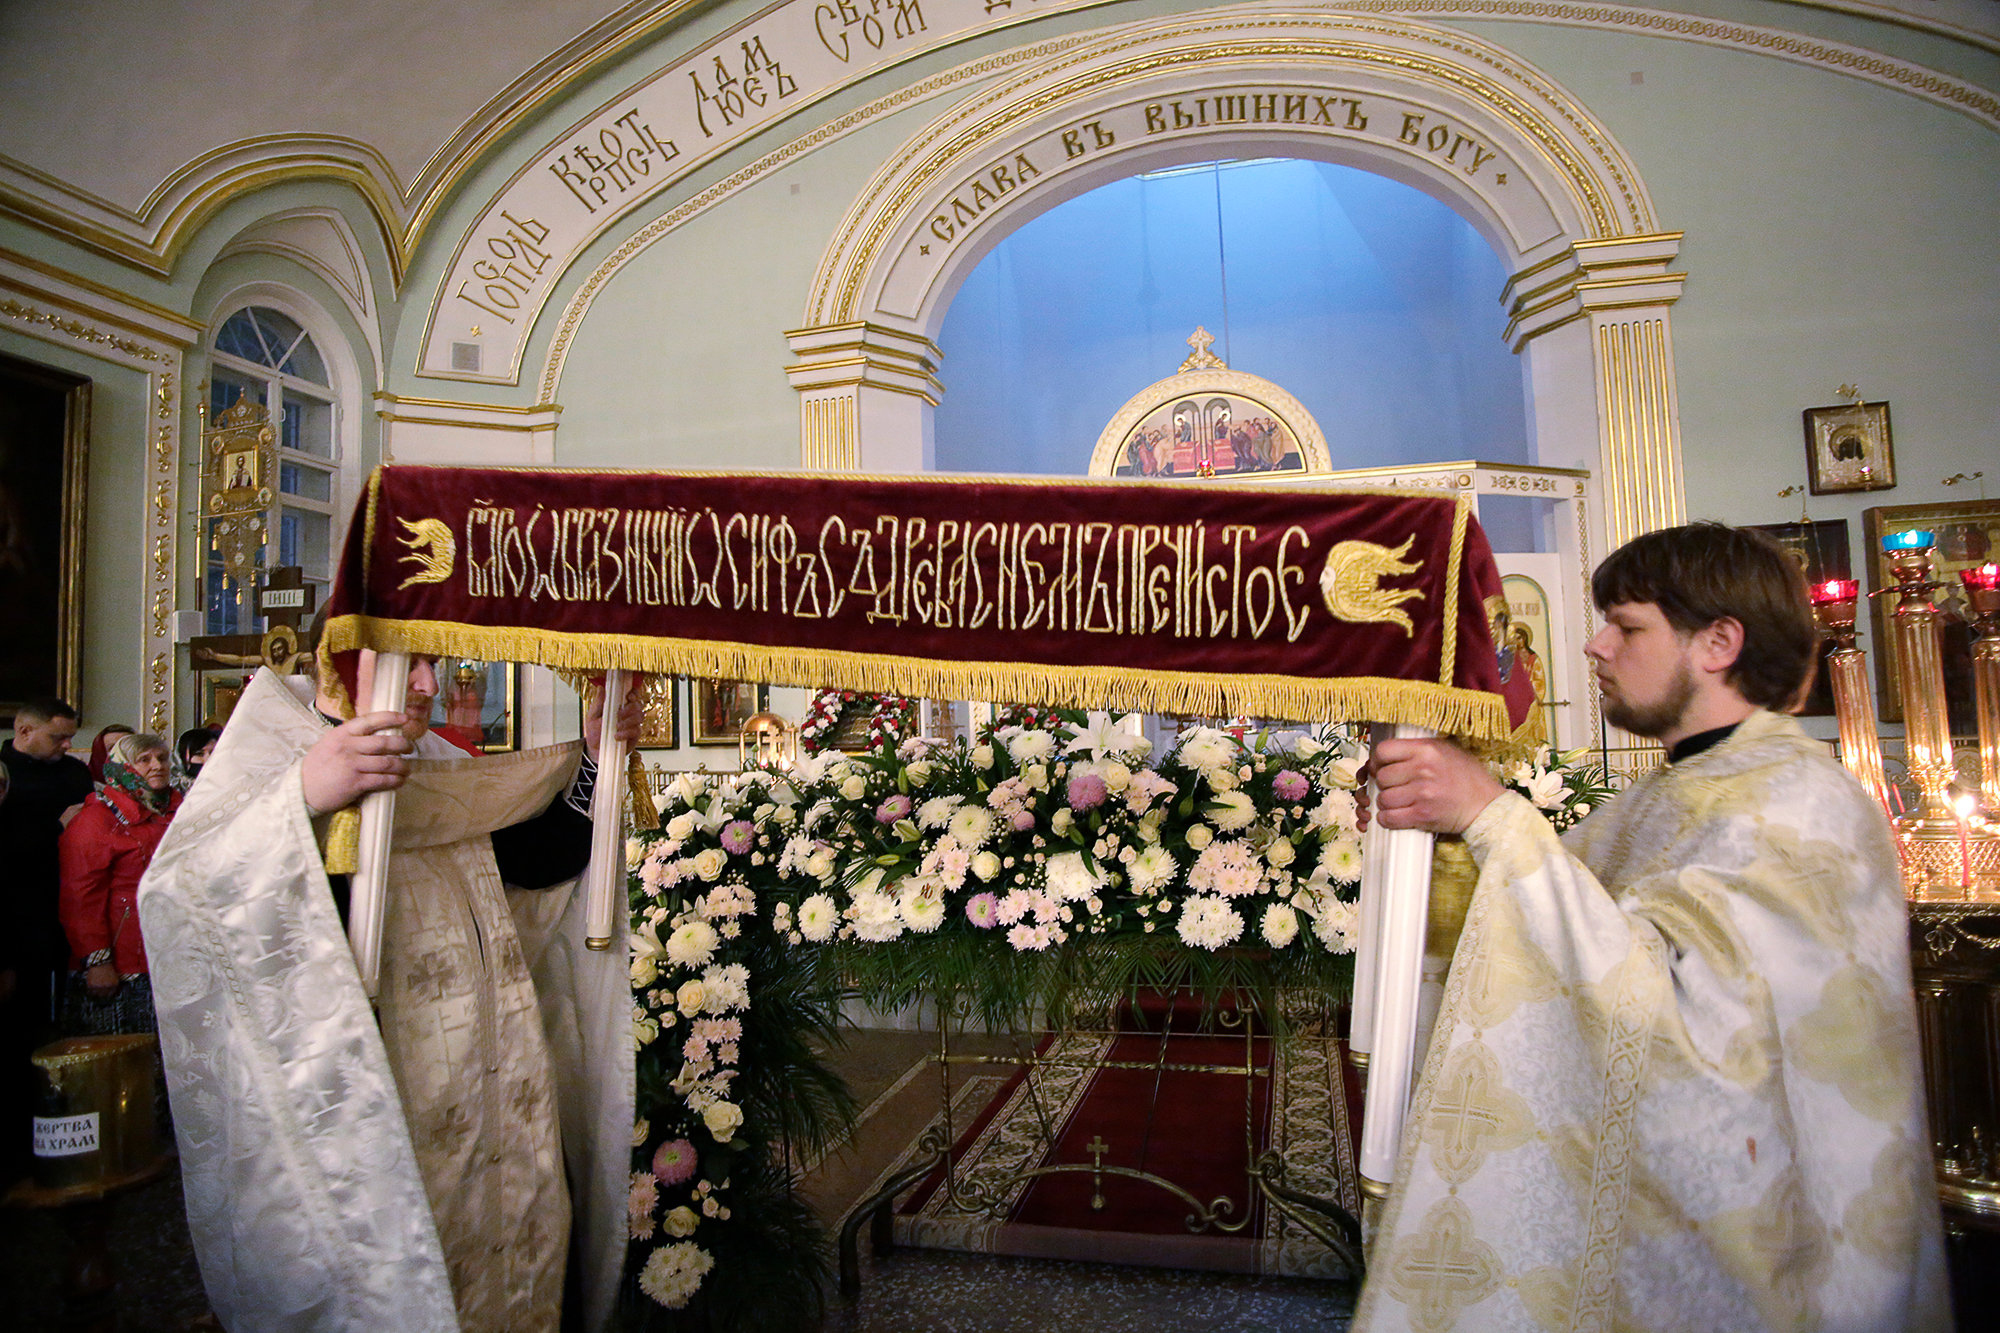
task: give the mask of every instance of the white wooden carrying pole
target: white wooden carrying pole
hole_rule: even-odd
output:
[[[1359,1170],[1363,1191],[1380,1198],[1394,1180],[1414,1076],[1416,1030],[1426,934],[1434,835],[1422,830],[1381,830],[1371,856],[1382,867],[1374,898],[1376,943],[1371,986],[1369,1052]],[[1398,723],[1389,733],[1399,739],[1427,738],[1437,734],[1427,729]],[[1370,929],[1364,916],[1361,947],[1366,947]],[[1357,963],[1357,1010],[1360,1003],[1358,958]],[[1369,908],[1364,879],[1363,912]]]
[[[386,886],[396,794],[393,789],[369,793],[361,799],[359,839],[355,870],[350,879],[349,937],[364,990],[371,1001],[377,997],[386,902]],[[410,654],[398,652],[379,652],[375,658],[375,671],[366,705],[367,712],[403,712],[407,698]]]
[[[619,926],[624,915],[626,877],[623,812],[627,745],[617,735],[617,722],[633,675],[629,670],[609,669],[604,678],[597,760],[597,776],[592,799],[592,826],[590,858],[585,878],[586,944],[592,950],[608,950],[623,933]]]
[[[1353,978],[1348,1049],[1355,1065],[1366,1068],[1374,1046],[1374,1018],[1381,932],[1381,888],[1387,853],[1383,838],[1387,831],[1372,821],[1361,837],[1362,873],[1359,889],[1357,943]],[[1356,796],[1372,810],[1376,789],[1372,778]]]

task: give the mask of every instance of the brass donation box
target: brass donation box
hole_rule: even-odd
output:
[[[34,1179],[47,1189],[106,1187],[147,1170],[159,1157],[155,1116],[156,1038],[150,1034],[77,1037],[60,1040],[36,1050],[32,1058],[38,1083],[33,1125]]]

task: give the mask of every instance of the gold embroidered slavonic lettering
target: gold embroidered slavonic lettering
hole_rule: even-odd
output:
[[[1288,578],[1302,585],[1306,578],[1304,566],[1285,563],[1293,537],[1300,539],[1307,554],[1311,548],[1310,534],[1301,526],[1295,524],[1288,527],[1280,539],[1276,559],[1276,576],[1275,587],[1286,616],[1286,642],[1296,642],[1311,613],[1310,605],[1302,608],[1295,617],[1287,586]]]

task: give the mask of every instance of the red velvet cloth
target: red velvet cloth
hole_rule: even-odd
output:
[[[1332,716],[1326,681],[1406,682],[1433,701],[1451,697],[1469,735],[1508,730],[1484,601],[1501,590],[1484,534],[1467,518],[1454,561],[1455,496],[1254,485],[798,474],[626,473],[394,466],[379,468],[351,532],[329,608],[329,643],[349,681],[353,646],[523,659],[591,671],[611,667],[751,675],[783,685],[965,686],[955,697],[1062,701],[1109,682],[1125,704],[1197,699],[1270,715],[1277,689]],[[1425,720],[1410,689],[1385,688],[1371,720]],[[1361,566],[1360,598],[1328,598],[1329,557]]]

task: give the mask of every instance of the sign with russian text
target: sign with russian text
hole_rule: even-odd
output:
[[[50,1117],[34,1116],[33,1121],[33,1155],[42,1158],[54,1158],[80,1155],[96,1151],[100,1148],[99,1112],[91,1112],[67,1117]]]
[[[376,469],[351,528],[321,645],[350,684],[356,648],[526,661],[589,672],[617,668],[939,697],[1202,714],[1407,722],[1461,735],[1499,740],[1511,731],[1487,609],[1501,581],[1465,498],[1298,486],[771,473],[643,473],[390,466]]]

